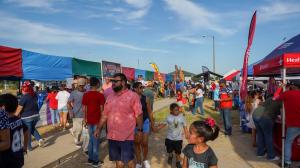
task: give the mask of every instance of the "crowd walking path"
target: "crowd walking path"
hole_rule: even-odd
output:
[[[268,161],[264,158],[257,158],[255,155],[256,148],[252,148],[251,135],[242,133],[239,129],[238,120],[238,112],[233,110],[233,120],[236,120],[233,126],[233,135],[229,137],[225,135],[221,132],[218,138],[214,141],[208,143],[214,150],[219,160],[218,164],[220,168],[276,168],[278,161],[272,162]],[[46,138],[47,142],[45,148],[37,148],[30,152],[25,157],[25,168],[48,167],[71,168],[79,168],[90,167],[85,164],[87,160],[87,156],[75,147],[72,136],[68,131],[55,133]],[[167,163],[167,155],[165,151],[164,140],[165,140],[167,128],[163,128],[159,133],[151,133],[149,140],[149,160],[152,168],[171,168]],[[107,141],[103,141],[100,146],[100,158],[105,162],[100,168],[112,168],[116,166],[113,162],[109,161]],[[154,111],[158,111],[163,108],[168,107],[176,99],[163,99],[155,102],[154,105]],[[200,118],[200,115],[192,116],[188,111],[186,114],[186,118],[193,119],[188,122]],[[218,112],[209,112],[207,116],[219,116]],[[213,106],[207,102],[204,105],[206,110],[210,109]],[[188,143],[185,139],[183,147]],[[172,167],[176,167],[174,162]]]
[[[80,149],[76,148],[74,144],[73,138],[69,131],[67,130],[65,131],[56,132],[52,134],[51,134],[45,138],[46,142],[44,148],[41,148],[37,147],[37,144],[33,144],[34,150],[29,152],[25,156],[25,163],[24,168],[30,168],[51,167],[55,167],[63,162],[64,162],[69,159],[71,159],[78,155]],[[156,111],[175,101],[175,99],[160,99],[162,100],[155,101],[154,104],[154,111]],[[106,141],[100,145],[106,145]],[[105,160],[106,164],[110,161]],[[76,165],[75,165],[71,167],[76,167]]]

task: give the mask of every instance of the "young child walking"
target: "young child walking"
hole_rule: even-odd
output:
[[[4,95],[0,95],[0,108],[4,107],[5,111],[8,115],[8,119],[9,121],[8,126],[10,130],[10,145],[9,149],[2,151],[0,151],[0,167],[15,168],[19,168],[23,167],[24,163],[24,153],[27,153],[27,145],[23,145],[28,143],[29,135],[28,129],[22,122],[21,118],[17,116],[15,116],[15,112],[18,106],[18,102],[17,97],[11,94],[2,94]]]
[[[207,145],[206,142],[210,140],[212,141],[216,139],[218,137],[219,131],[219,127],[215,125],[215,121],[212,119],[209,118],[204,121],[196,121],[191,124],[189,131],[190,132],[189,139],[189,145],[186,146],[183,151],[184,157],[183,164],[183,168],[217,168],[217,164],[218,160],[212,148]]]
[[[168,165],[172,165],[173,156],[173,152],[175,152],[176,156],[176,168],[182,168],[180,161],[181,161],[180,155],[182,150],[183,136],[183,131],[187,140],[188,138],[188,130],[187,128],[185,119],[182,113],[180,113],[179,108],[180,108],[178,104],[173,102],[170,106],[170,114],[167,118],[165,122],[166,123],[159,126],[158,125],[158,130],[168,125],[167,137],[165,140],[165,144],[168,155]]]

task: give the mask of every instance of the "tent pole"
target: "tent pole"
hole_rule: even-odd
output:
[[[283,101],[282,104],[283,109],[282,114],[282,162],[281,164],[282,168],[284,168],[284,160],[285,144],[285,109]],[[284,85],[285,83],[286,85],[286,68],[283,68],[282,71],[282,80],[284,81],[282,81]],[[284,92],[286,89],[285,84],[284,86],[283,89]]]
[[[253,90],[255,90],[255,78],[254,75],[252,81],[253,79]]]

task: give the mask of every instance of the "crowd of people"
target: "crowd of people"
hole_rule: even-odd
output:
[[[244,105],[244,110],[248,113],[247,118],[248,121],[247,126],[251,128],[252,136],[253,141],[252,142],[253,147],[257,147],[256,155],[259,157],[266,157],[267,159],[272,161],[281,159],[277,155],[274,148],[273,137],[274,131],[282,131],[280,130],[274,130],[275,123],[281,121],[281,113],[283,112],[283,108],[282,104],[284,104],[286,123],[287,130],[285,140],[284,163],[284,168],[290,168],[291,166],[292,144],[296,137],[300,135],[300,105],[298,102],[300,99],[300,82],[297,80],[292,80],[287,84],[276,82],[274,78],[270,78],[267,89],[264,90],[260,88],[248,92],[248,96],[245,98]],[[285,87],[287,91],[283,91],[283,87]],[[281,166],[281,163],[278,164]]]
[[[38,88],[34,88],[31,82],[25,81],[22,86],[22,95],[19,101],[17,97],[11,94],[4,94],[0,96],[0,124],[1,128],[0,145],[1,167],[22,167],[24,164],[24,153],[33,150],[31,140],[33,135],[39,146],[43,147],[45,142],[36,128],[36,124],[40,119],[39,110],[43,105],[39,103],[47,100],[51,115],[51,121],[54,127],[58,127],[65,132],[69,125],[69,120],[72,119],[72,127],[70,130],[74,138],[74,144],[85,152],[88,158],[86,164],[96,167],[100,167],[104,163],[99,158],[99,152],[100,138],[104,132],[108,141],[110,161],[116,161],[116,167],[120,168],[126,165],[131,168],[151,167],[148,157],[148,140],[150,132],[156,132],[168,125],[167,135],[165,142],[167,153],[169,154],[168,163],[172,165],[173,152],[175,152],[176,168],[187,167],[190,165],[198,165],[217,166],[217,159],[212,149],[206,143],[206,141],[213,140],[218,136],[219,130],[214,121],[210,119],[193,123],[189,129],[181,109],[182,104],[178,103],[174,103],[170,105],[170,114],[162,124],[155,124],[153,113],[153,108],[155,92],[155,83],[141,81],[133,82],[129,84],[124,74],[119,73],[106,80],[100,90],[100,80],[92,76],[88,81],[84,78],[78,77],[73,83],[73,90],[69,91],[63,83],[59,88],[54,85],[47,94]],[[180,155],[182,151],[183,139],[183,132],[187,140],[196,145],[190,145],[184,148],[183,153],[185,157],[183,162],[181,162]],[[171,96],[172,91],[168,91],[166,97]],[[205,158],[209,155],[209,159]]]
[[[72,126],[70,130],[76,147],[81,148],[88,158],[86,164],[95,167],[99,167],[104,163],[98,158],[103,149],[99,148],[101,136],[108,139],[109,159],[115,162],[117,168],[121,168],[126,165],[130,168],[151,168],[148,156],[148,142],[150,132],[156,133],[167,126],[167,134],[165,140],[166,151],[168,155],[168,164],[176,163],[176,168],[199,167],[216,168],[218,160],[213,150],[205,142],[218,138],[219,128],[211,117],[201,121],[195,121],[189,127],[185,120],[185,106],[188,106],[192,115],[205,115],[203,104],[205,95],[214,101],[215,109],[220,113],[226,137],[232,135],[231,113],[235,97],[235,89],[224,80],[215,81],[207,85],[200,83],[186,82],[180,81],[163,85],[164,92],[153,82],[146,82],[142,80],[128,82],[126,76],[120,72],[110,78],[106,78],[102,86],[98,78],[92,77],[88,80],[82,77],[76,78],[73,83],[73,90],[67,89],[65,84],[61,84],[60,88],[53,86],[47,94],[37,87],[34,91],[32,82],[25,81],[22,86],[22,95],[19,99],[11,94],[0,94],[0,155],[1,167],[22,167],[24,163],[24,153],[32,150],[32,135],[38,143],[39,147],[44,147],[45,141],[35,127],[40,119],[39,110],[42,106],[42,102],[47,101],[51,114],[51,123],[63,131],[67,129],[71,120]],[[279,160],[273,146],[273,131],[275,122],[282,111],[282,101],[284,103],[287,131],[285,144],[286,148],[284,155],[285,168],[291,167],[292,144],[294,139],[300,134],[300,104],[296,101],[300,100],[300,81],[292,81],[288,85],[284,84],[277,86],[273,79],[271,84],[266,91],[260,90],[250,90],[242,105],[247,114],[247,125],[252,131],[252,145],[257,148],[257,157],[265,157],[269,160]],[[176,96],[177,102],[170,105],[170,113],[163,123],[156,124],[153,114],[153,107],[155,94],[167,97]],[[183,148],[183,142],[185,137],[190,144]],[[282,91],[283,86],[288,90]],[[183,152],[184,158],[180,158]]]

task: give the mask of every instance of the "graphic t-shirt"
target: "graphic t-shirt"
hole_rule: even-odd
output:
[[[23,153],[24,139],[23,131],[27,131],[27,127],[26,126],[22,124],[22,122],[21,118],[17,117],[10,117],[9,120],[10,136],[11,146],[8,150],[0,152],[0,161],[1,163],[0,167],[8,167],[15,168],[22,167],[24,164],[24,157]]]
[[[183,153],[188,159],[188,168],[208,168],[211,166],[216,166],[218,161],[218,160],[215,154],[211,148],[209,147],[204,153],[200,154],[196,154],[193,149],[194,147],[194,145],[189,144],[184,148]]]
[[[167,139],[176,141],[183,140],[183,127],[186,126],[186,122],[184,116],[181,114],[180,114],[177,116],[170,114],[165,121],[168,126],[167,137]]]

